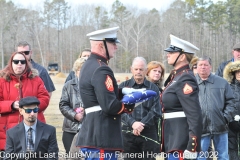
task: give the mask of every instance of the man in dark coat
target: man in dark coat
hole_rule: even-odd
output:
[[[239,60],[240,60],[240,43],[238,43],[234,45],[232,51],[233,58],[232,59],[221,63],[218,68],[215,74],[216,75],[221,76],[219,77],[223,77],[223,71],[225,67],[229,62],[233,62]]]
[[[53,160],[58,159],[58,148],[56,136],[56,131],[55,127],[48,125],[37,120],[38,109],[39,110],[38,106],[41,102],[35,97],[30,97],[32,96],[20,99],[19,104],[19,111],[23,118],[23,122],[12,128],[7,131],[6,147],[5,156],[5,160],[16,159],[34,159]],[[16,156],[12,158],[8,155],[13,155]]]
[[[217,158],[223,160],[229,160],[228,149],[228,123],[233,121],[234,114],[236,111],[236,107],[234,104],[234,98],[232,90],[230,86],[226,80],[219,76],[215,75],[211,73],[212,67],[211,58],[206,56],[202,56],[204,57],[199,58],[197,64],[197,73],[196,77],[199,88],[199,99],[202,111],[203,122],[202,120],[203,128],[201,142],[201,149],[202,151],[197,160],[206,160],[210,156],[212,152],[217,155]],[[211,143],[210,143],[212,138],[215,149],[215,151],[208,152],[208,149]]]
[[[146,60],[142,57],[135,57],[132,63],[131,70],[133,77],[130,79],[121,83],[119,86],[120,88],[127,87],[131,88],[140,89],[146,88],[147,90],[151,90],[156,91],[157,95],[145,102],[137,106],[131,114],[126,114],[126,113],[122,115],[122,127],[124,147],[124,160],[155,160],[157,155],[160,151],[159,139],[158,134],[157,126],[161,123],[157,121],[161,115],[161,109],[159,97],[159,88],[153,83],[152,83],[145,78],[147,70],[147,65]],[[139,156],[130,156],[133,155],[140,155]]]

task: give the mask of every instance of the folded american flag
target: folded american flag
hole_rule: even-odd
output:
[[[157,95],[158,94],[154,91],[150,90],[145,90],[140,92],[138,91],[139,92],[134,92],[123,96],[122,102],[125,104],[133,104],[146,101],[153,97]]]

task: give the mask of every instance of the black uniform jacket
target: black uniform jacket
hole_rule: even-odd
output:
[[[80,93],[83,103],[85,109],[91,107],[100,105],[102,110],[88,113],[83,121],[81,129],[78,136],[77,142],[77,146],[88,148],[95,148],[109,150],[122,150],[123,148],[122,138],[121,131],[121,117],[120,113],[122,108],[122,103],[118,99],[118,86],[116,80],[112,71],[107,64],[107,59],[93,52],[88,59],[83,65],[81,69],[79,81]]]
[[[168,119],[164,119],[163,124],[163,129],[162,133],[163,139],[162,144],[163,142],[163,151],[166,152],[181,151],[188,150],[193,152],[200,151],[201,146],[200,141],[201,143],[202,123],[202,117],[201,110],[199,102],[198,91],[199,93],[198,85],[194,76],[193,72],[189,68],[189,64],[178,69],[173,71],[173,78],[169,82],[163,92],[161,98],[162,105],[163,109],[163,113],[169,113],[173,112],[184,111],[186,117],[172,118]]]

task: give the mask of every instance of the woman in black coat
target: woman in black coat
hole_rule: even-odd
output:
[[[232,90],[234,94],[235,99],[235,103],[237,110],[237,112],[235,112],[234,119],[235,119],[234,121],[229,123],[228,143],[229,151],[229,160],[240,160],[238,153],[239,149],[238,144],[239,146],[239,140],[240,124],[238,120],[237,116],[240,115],[240,61],[236,61],[234,62],[230,62],[225,68],[223,73],[223,77],[230,83]]]

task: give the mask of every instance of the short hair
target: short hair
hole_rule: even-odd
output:
[[[20,41],[19,43],[18,41],[17,47],[22,47],[29,46],[29,50],[31,50],[31,45],[26,41]]]
[[[135,57],[132,62],[132,66],[130,67],[133,67],[133,65],[136,61],[140,61],[144,62],[145,69],[147,69],[147,63],[145,59],[146,58],[140,57]]]
[[[73,69],[74,73],[76,74],[77,71],[81,69],[82,66],[86,60],[86,58],[79,58],[74,62]]]
[[[203,61],[207,60],[211,66],[212,62],[211,58],[205,55],[199,58],[198,59],[197,64],[199,61]]]
[[[160,67],[162,71],[161,76],[159,80],[160,82],[164,80],[165,69],[163,64],[160,62],[156,61],[152,61],[148,63],[147,68],[147,74],[146,74],[147,76],[152,69]]]
[[[164,79],[165,71],[164,65],[160,62],[156,61],[152,61],[148,63],[147,68],[147,77],[149,73],[152,69],[160,67],[162,70],[161,76],[159,80],[158,79],[159,87],[162,87],[162,83]]]
[[[91,52],[91,49],[87,48],[85,48],[85,50],[84,48],[80,54],[79,54],[78,58],[81,58],[83,52]]]

